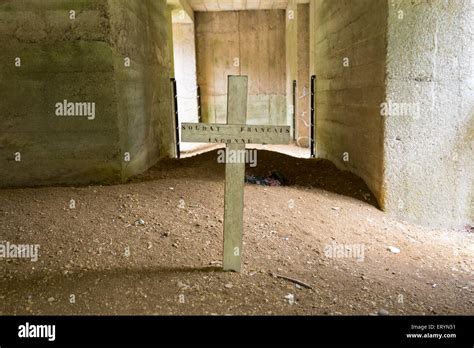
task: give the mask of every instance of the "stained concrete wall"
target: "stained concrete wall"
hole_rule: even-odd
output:
[[[430,225],[460,225],[474,220],[473,197],[474,169],[474,19],[474,4],[469,0],[447,1],[412,1],[402,0],[389,7],[388,26],[387,86],[386,98],[393,103],[409,103],[418,107],[419,113],[398,114],[394,112],[385,118],[385,144],[384,193],[382,203],[385,209],[394,212],[404,218]]]
[[[147,1],[134,2],[116,0],[52,1],[27,0],[15,1],[11,0],[0,3],[0,98],[1,102],[0,155],[0,186],[16,186],[65,183],[116,182],[144,169],[167,154],[168,142],[167,120],[170,109],[170,101],[168,76],[161,68],[169,65],[166,30],[163,24],[163,2]],[[96,102],[96,116],[93,121],[83,117],[59,117],[55,115],[55,104],[66,99],[71,102]],[[131,68],[125,68],[123,59],[128,56],[132,60]],[[131,163],[124,163],[124,152],[131,152]],[[15,153],[21,153],[21,161],[15,161]],[[21,58],[21,66],[15,66],[16,57]],[[70,18],[70,10],[76,11],[75,19]]]
[[[118,97],[118,108],[123,152],[129,152],[131,156],[131,162],[123,162],[123,174],[125,178],[145,170],[157,162],[160,157],[174,157],[174,131],[171,105],[170,73],[172,65],[168,43],[168,37],[171,20],[171,13],[164,2],[149,0],[143,1],[109,0],[110,8],[111,36],[113,45],[115,60],[116,85]],[[123,62],[123,57],[130,57],[132,61],[131,67],[125,68]]]
[[[297,22],[298,20],[297,33],[297,57],[298,67],[296,109],[296,145],[303,147],[309,147],[310,104],[310,98],[311,94],[310,85],[310,70],[309,65],[310,61],[309,36],[310,32],[309,27],[310,23],[309,18],[309,4],[300,4],[297,9],[298,13]]]
[[[315,0],[311,5],[311,40],[310,59],[317,77],[316,118],[317,150],[319,156],[329,159],[341,168],[349,170],[361,176],[376,195],[382,209],[405,219],[425,225],[444,226],[457,226],[473,223],[473,130],[474,114],[473,67],[474,27],[472,2],[467,0],[454,1],[402,0],[396,2],[373,0],[347,2],[340,0]]]
[[[53,183],[78,179],[82,181],[93,180],[115,180],[120,178],[120,140],[116,115],[117,111],[114,81],[114,63],[112,51],[108,42],[107,1],[84,1],[79,4],[69,1],[4,1],[0,6],[0,98],[1,102],[0,169],[1,185],[27,185],[39,183]],[[55,104],[64,100],[96,102],[96,118],[90,121],[85,118],[55,117]],[[77,16],[73,22],[69,17],[69,10],[76,10]],[[16,67],[13,60],[17,57],[21,59],[21,66]],[[16,151],[21,154],[21,161],[14,161]]]
[[[339,167],[356,173],[364,180],[377,197],[381,197],[383,165],[383,120],[380,115],[380,105],[385,98],[386,37],[387,25],[387,1],[374,0],[356,1],[328,0],[315,0],[312,6],[313,25],[312,46],[314,70],[317,77],[316,88],[316,147],[318,156],[332,161]]]
[[[226,118],[227,92],[227,75],[249,75],[248,123],[261,124],[286,124],[286,87],[285,64],[285,12],[281,10],[270,10],[268,11],[200,12],[195,13],[196,26],[198,83],[201,87],[202,117],[204,122],[225,122]]]

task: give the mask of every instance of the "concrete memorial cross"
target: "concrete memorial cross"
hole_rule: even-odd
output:
[[[181,142],[220,143],[226,144],[226,158],[229,153],[240,153],[245,151],[245,144],[288,144],[291,138],[289,126],[257,125],[246,125],[248,81],[247,76],[228,76],[227,124],[181,123]],[[226,164],[225,175],[224,223],[223,271],[241,271],[241,266],[243,223],[243,211],[245,168],[245,162],[237,163],[229,160]]]

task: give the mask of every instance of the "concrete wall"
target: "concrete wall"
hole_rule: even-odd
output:
[[[155,164],[160,157],[174,157],[174,133],[171,98],[170,71],[172,71],[172,61],[168,44],[169,30],[171,26],[171,11],[166,8],[165,2],[149,0],[141,1],[109,0],[110,10],[111,36],[112,45],[115,61],[115,76],[118,107],[118,116],[120,129],[122,153],[129,152],[131,156],[131,162],[122,161],[124,178],[143,171]],[[125,67],[123,63],[123,57],[130,57],[132,62],[131,67]]]
[[[473,223],[473,203],[474,73],[473,63],[474,31],[474,5],[469,0],[451,1],[406,0],[394,1],[368,0],[364,1],[316,0],[311,5],[311,39],[310,60],[317,77],[316,119],[317,149],[319,157],[328,158],[341,168],[349,170],[362,177],[374,193],[383,209],[404,219],[426,225],[443,226],[457,226]]]
[[[168,144],[166,128],[170,99],[166,74],[159,68],[169,65],[166,32],[163,28],[162,15],[164,7],[161,2],[147,1],[140,2],[95,0],[69,1],[1,1],[0,8],[0,97],[2,107],[0,117],[0,186],[16,186],[50,184],[71,184],[97,182],[116,182],[155,163],[159,156],[166,156]],[[96,117],[92,120],[82,117],[58,117],[55,113],[55,104],[66,99],[71,102],[96,102]],[[126,55],[132,59],[131,68],[123,67]],[[123,161],[125,152],[130,152],[132,161],[128,164]],[[16,57],[21,58],[21,66],[15,66]],[[21,161],[15,161],[16,152],[21,153]],[[70,10],[75,10],[75,19],[70,18]]]
[[[197,90],[196,56],[195,43],[195,38],[194,23],[173,23],[173,37],[175,77],[177,82],[178,105],[179,119],[180,122],[199,122],[198,113]],[[192,147],[187,143],[181,143],[182,150],[186,150]]]
[[[195,13],[196,29],[198,82],[201,87],[202,109],[203,122],[225,122],[226,118],[227,90],[227,75],[249,75],[248,122],[258,124],[286,124],[285,28],[285,12],[280,10],[270,10],[268,11],[212,12],[199,12]]]
[[[316,88],[316,147],[318,156],[332,161],[339,167],[352,171],[364,180],[377,197],[381,197],[383,162],[383,120],[380,115],[380,105],[385,97],[386,34],[387,22],[387,2],[378,0],[351,1],[331,0],[315,0],[312,6],[313,25],[312,46],[314,70],[317,77]]]
[[[297,44],[298,44],[297,51],[298,72],[297,83],[297,95],[296,112],[297,116],[296,121],[296,145],[303,147],[309,147],[309,143],[310,107],[310,100],[311,92],[309,62],[310,64],[309,33],[310,33],[309,26],[309,4],[298,5],[298,11]]]
[[[460,225],[474,220],[473,206],[474,158],[473,151],[474,131],[474,4],[470,1],[412,1],[402,0],[389,7],[388,29],[387,84],[386,98],[393,103],[409,103],[419,107],[419,111],[402,114],[394,112],[385,118],[385,165],[383,205],[386,210],[394,212],[404,218],[432,225]]]
[[[0,97],[1,102],[0,159],[0,185],[30,185],[62,182],[116,180],[121,178],[120,140],[117,118],[117,101],[114,82],[114,61],[112,49],[108,43],[107,1],[83,1],[78,4],[71,1],[3,1],[0,6]],[[73,101],[96,102],[96,118],[90,121],[85,118],[59,117],[55,116],[55,104],[64,100]],[[75,21],[69,18],[69,10],[75,10],[77,14]],[[16,151],[21,153],[21,162],[14,161]],[[16,67],[13,60],[17,57],[21,59],[21,66]]]

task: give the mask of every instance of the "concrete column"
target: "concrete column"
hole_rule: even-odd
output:
[[[406,0],[399,0],[389,6],[387,45],[387,63],[386,102],[390,107],[384,118],[384,177],[381,203],[384,209],[402,218],[429,225],[459,226],[474,221],[473,194],[474,172],[474,59],[474,5],[471,0],[414,2]]]
[[[168,42],[170,61],[170,70],[169,72],[170,78],[174,78],[175,76],[174,58],[173,33],[173,7],[167,4],[166,9],[166,22],[167,26]]]
[[[310,1],[309,4],[309,41],[310,43],[309,48],[310,72],[310,76],[315,75],[315,52],[316,44],[315,40],[316,34],[316,4],[318,4],[314,1]],[[318,2],[319,5],[322,2]]]
[[[298,72],[298,54],[297,56],[298,48],[298,7],[297,0],[289,0],[288,6],[286,10],[286,75],[287,85],[286,89],[287,95],[287,124],[292,126],[293,120],[293,114],[295,107],[293,104],[293,100],[292,85],[294,80],[297,80]]]
[[[474,4],[468,0],[438,2],[401,0],[396,2],[373,0],[351,2],[327,0],[315,0],[311,4],[313,11],[311,47],[312,65],[317,76],[317,143],[319,156],[330,160],[340,168],[354,172],[364,180],[377,198],[382,209],[401,218],[425,225],[442,226],[460,226],[473,223],[474,143],[474,77],[473,57],[474,45]]]
[[[297,62],[298,67],[297,76],[296,117],[296,142],[298,146],[305,147],[309,147],[309,142],[310,106],[310,98],[311,94],[310,81],[310,61],[309,56],[310,52],[309,45],[310,21],[309,4],[300,4],[298,7],[298,27],[297,34],[298,38],[297,44],[298,48],[297,53],[298,57]]]
[[[0,97],[2,108],[0,119],[4,133],[0,140],[0,186],[11,186],[119,182],[154,165],[158,159],[169,155],[171,126],[169,79],[170,62],[168,54],[165,1],[146,0],[130,2],[126,0],[100,1],[86,0],[81,2],[24,0],[0,5],[1,28],[0,33]],[[79,102],[95,103],[95,117],[76,117],[60,116],[55,113],[55,105],[66,100],[74,103]],[[69,17],[72,10],[76,11],[74,18]]]
[[[317,26],[316,15],[316,5],[321,5],[321,2],[310,1],[309,4],[309,49],[309,73],[310,77],[316,74],[316,50],[315,52],[316,46],[316,30]],[[315,111],[314,128],[314,133],[316,136],[317,132],[316,130],[317,124],[317,111]],[[316,157],[318,157],[318,153],[317,140],[314,144],[314,149]],[[308,146],[311,146],[310,138]],[[308,111],[311,112],[311,107]]]

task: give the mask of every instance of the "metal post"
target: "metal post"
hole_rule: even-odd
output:
[[[310,132],[310,140],[311,154],[311,158],[315,158],[316,157],[315,152],[315,97],[316,89],[315,91],[316,76],[312,74],[311,79],[311,111]]]
[[[172,85],[173,91],[174,108],[175,118],[175,126],[176,146],[176,156],[179,160],[180,156],[180,148],[179,127],[178,106],[177,92],[177,88],[176,79],[175,78],[171,78]]]
[[[201,123],[202,121],[202,116],[201,99],[201,90],[199,84],[197,87],[197,92],[198,110],[198,122]]]
[[[296,94],[297,82],[295,79],[293,82],[293,140],[296,140],[296,114],[297,116],[296,109],[297,109],[296,104]]]

